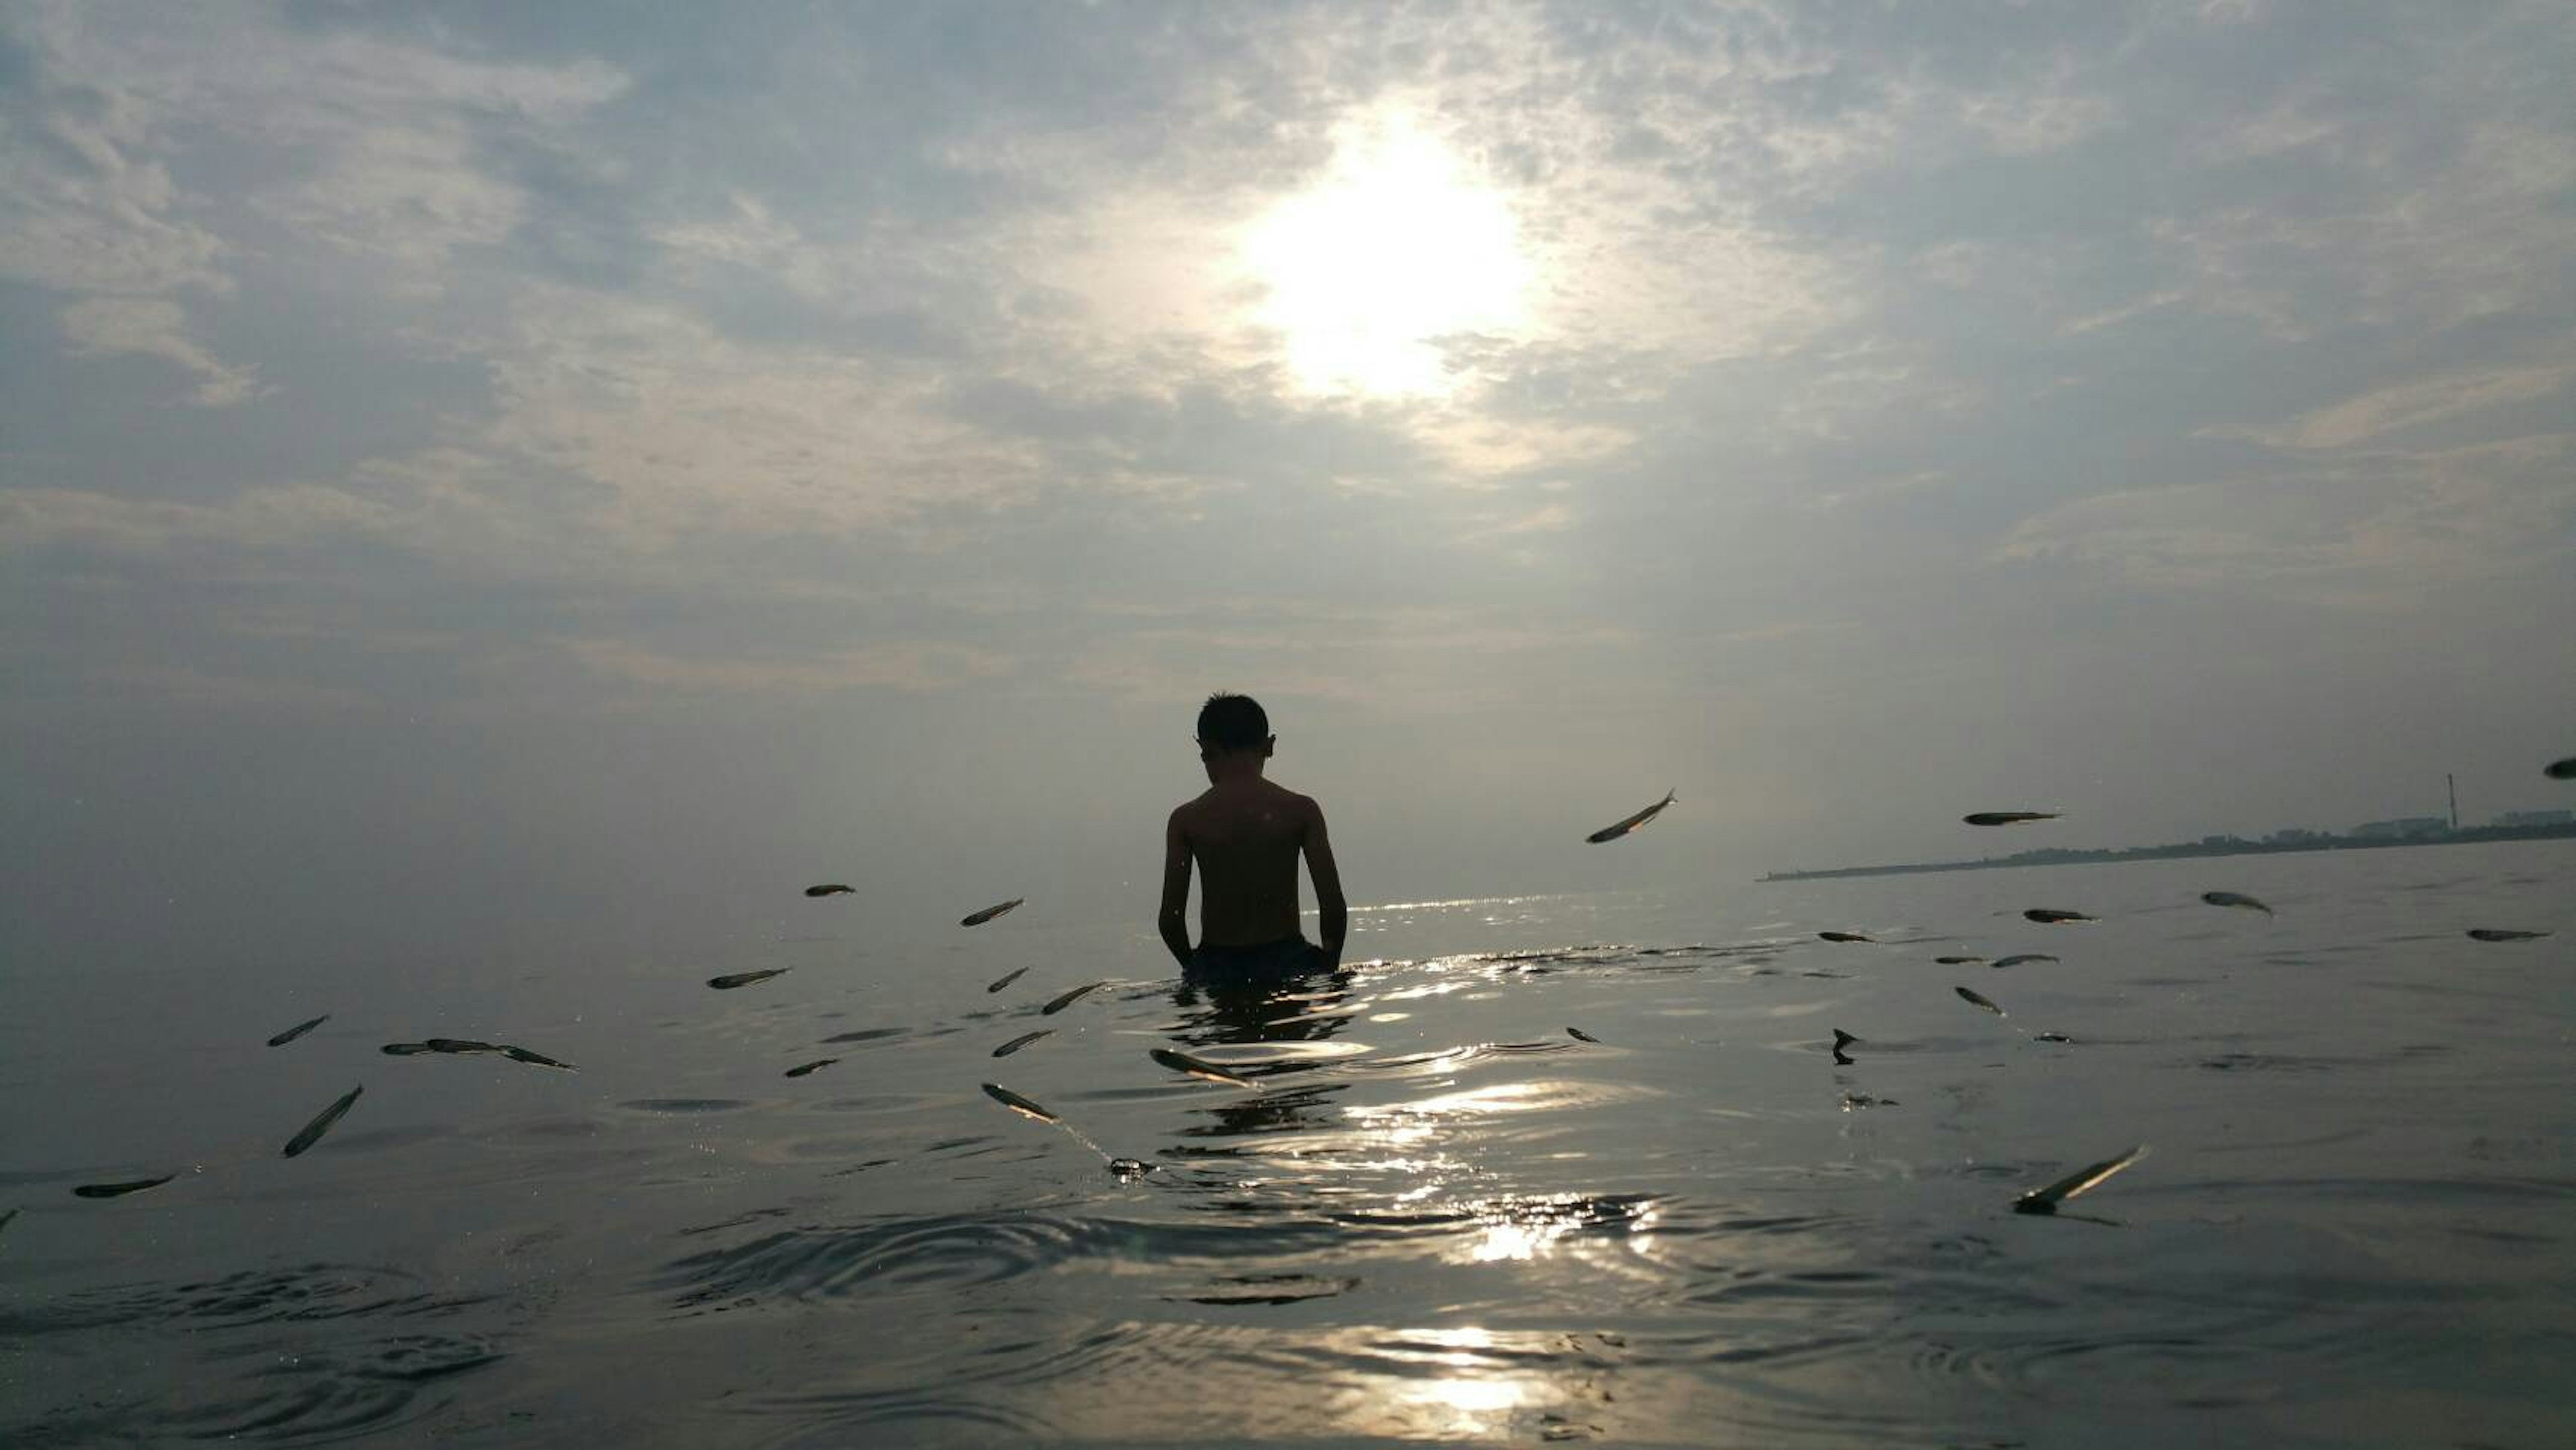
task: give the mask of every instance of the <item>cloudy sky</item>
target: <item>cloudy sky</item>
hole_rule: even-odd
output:
[[[2467,814],[2568,802],[2537,772],[2576,732],[2576,19],[2563,4],[1727,5],[144,5],[0,4],[0,861],[8,941],[59,957],[172,948],[324,955],[522,930],[771,931],[806,880],[850,879],[873,914],[941,917],[1023,892],[1065,921],[1149,917],[1163,811],[1198,784],[1190,717],[1210,688],[1256,692],[1282,737],[1274,774],[1324,800],[1358,902],[1638,884],[1743,898],[1762,869],[1978,852],[1961,810],[2038,804],[2077,812],[2050,840],[2103,845],[2432,811],[2456,769]],[[1675,786],[1680,807],[1609,849],[1579,838]]]

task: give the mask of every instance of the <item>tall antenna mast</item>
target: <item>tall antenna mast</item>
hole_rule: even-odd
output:
[[[2459,829],[2455,775],[2446,773],[2446,784],[2449,794],[2450,829],[2456,833]]]

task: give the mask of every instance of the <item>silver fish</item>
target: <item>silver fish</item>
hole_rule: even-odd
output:
[[[286,1045],[312,1030],[327,1020],[330,1014],[326,1013],[291,1027],[267,1039],[266,1045],[273,1048]]]
[[[501,1045],[477,1040],[432,1037],[420,1045],[429,1052],[452,1054],[498,1053],[502,1051]]]
[[[176,1172],[161,1177],[116,1183],[81,1185],[72,1190],[74,1195],[82,1198],[101,1199],[118,1197],[155,1188],[171,1181],[177,1176]]]
[[[2032,811],[1973,812],[1962,818],[1964,823],[1976,826],[1990,827],[2057,819],[2061,813]]]
[[[531,1065],[566,1071],[578,1071],[573,1065],[523,1047],[512,1045],[502,1045],[499,1049],[500,1053],[515,1061]]]
[[[1585,838],[1588,843],[1602,843],[1618,838],[1651,821],[1675,800],[1674,792],[1668,790],[1667,796],[1660,801],[1615,824],[1593,832]]]
[[[990,1055],[995,1058],[999,1058],[1009,1056],[1052,1033],[1053,1029],[1040,1029],[1016,1037],[995,1048]]]
[[[283,1157],[296,1158],[313,1146],[348,1111],[363,1092],[363,1085],[359,1085],[325,1109],[289,1140],[283,1150]]]
[[[426,1053],[432,1050],[427,1043],[401,1042],[385,1044],[381,1049],[387,1055],[405,1056]]]
[[[977,926],[1007,913],[1023,903],[1026,898],[1016,898],[974,912],[961,919],[960,925],[966,927]]]
[[[1108,984],[1104,981],[1097,981],[1064,992],[1041,1007],[1041,1015],[1052,1015],[1061,1011],[1089,993]]]
[[[1998,969],[2035,962],[2046,962],[2055,963],[2061,960],[2053,955],[2038,953],[2024,953],[2010,955],[1992,962],[1991,966]]]
[[[706,985],[714,990],[730,990],[770,979],[788,972],[790,968],[777,968],[722,975],[708,979]]]
[[[2553,934],[2546,930],[2525,930],[2481,928],[2468,930],[2467,935],[2473,939],[2483,942],[2507,942],[2539,939]]]
[[[1988,959],[1975,955],[1953,955],[1936,957],[1936,964],[1949,965],[1977,964],[1984,962]]]
[[[854,894],[854,888],[846,884],[836,883],[812,885],[804,889],[804,895],[810,898],[820,898],[843,894]]]
[[[2205,903],[2216,907],[2246,909],[2272,916],[2273,910],[2267,904],[2251,896],[2229,891],[2211,891],[2202,893],[2200,899]]]
[[[1005,1087],[988,1082],[980,1085],[983,1092],[1009,1109],[1042,1122],[1055,1124],[1061,1121],[1054,1113],[1032,1100]]]
[[[1031,969],[1025,966],[1014,970],[988,985],[986,989],[988,993],[998,993]]]
[[[1157,1169],[1159,1165],[1128,1157],[1120,1157],[1109,1160],[1107,1168],[1123,1182],[1131,1182]]]
[[[1579,1028],[1569,1026],[1565,1029],[1570,1036],[1580,1041],[1597,1045],[1601,1041],[1597,1037]]]
[[[1177,1051],[1165,1048],[1153,1048],[1148,1054],[1155,1062],[1172,1070],[1208,1081],[1231,1086],[1261,1090],[1261,1085],[1219,1066]]]
[[[1954,988],[1955,993],[1964,1000],[1975,1006],[1999,1016],[2007,1015],[2002,1008],[1989,999],[1967,987],[1960,986]]]
[[[2082,913],[2064,910],[2035,908],[2026,910],[2022,913],[2026,919],[2039,924],[2058,924],[2092,922],[2097,919]]]
[[[1828,930],[1819,932],[1818,936],[1824,941],[1837,943],[1870,943],[1875,940],[1865,934]]]
[[[2139,1145],[2113,1158],[2096,1163],[2045,1187],[2021,1195],[2013,1204],[2014,1212],[2026,1214],[2053,1214],[2059,1203],[2085,1193],[2140,1159],[2148,1150],[2145,1145]]]
[[[786,1070],[782,1075],[789,1078],[806,1076],[837,1062],[839,1058],[826,1058],[801,1064]]]

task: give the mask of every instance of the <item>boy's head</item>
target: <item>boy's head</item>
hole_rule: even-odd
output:
[[[1220,692],[1209,696],[1198,716],[1197,735],[1201,756],[1213,775],[1220,762],[1250,763],[1256,771],[1260,761],[1269,757],[1274,743],[1263,708],[1249,696]]]

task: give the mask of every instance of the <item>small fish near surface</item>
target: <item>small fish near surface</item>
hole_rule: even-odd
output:
[[[2024,823],[2058,819],[2061,813],[2034,811],[1997,811],[1971,813],[1962,818],[1964,823],[1984,827],[1996,827]]]
[[[1132,1182],[1158,1169],[1159,1165],[1128,1157],[1111,1158],[1107,1165],[1109,1171],[1123,1182]]]
[[[2036,962],[2058,963],[2061,959],[2052,955],[2040,953],[2023,953],[2010,955],[1993,961],[1990,965],[1994,968],[1999,969]]]
[[[314,1146],[335,1123],[348,1112],[363,1092],[362,1083],[338,1099],[320,1113],[286,1143],[281,1155],[292,1160]]]
[[[1041,1007],[1041,1015],[1054,1015],[1095,990],[1108,985],[1106,981],[1096,981],[1064,992]]]
[[[774,968],[722,975],[708,979],[706,985],[713,990],[730,990],[768,980],[792,970],[788,968]]]
[[[1564,1030],[1572,1037],[1579,1041],[1598,1045],[1601,1041],[1597,1037],[1579,1028],[1569,1026]]]
[[[4,1213],[0,1213],[0,1230],[4,1230],[23,1211],[17,1207],[12,1207]]]
[[[854,888],[846,884],[836,883],[827,883],[806,887],[803,893],[807,898],[821,898],[845,894],[854,894]]]
[[[1962,999],[1975,1006],[2000,1017],[2007,1015],[2003,1009],[1991,1000],[1967,987],[1954,987],[1954,992]]]
[[[1587,843],[1604,843],[1625,835],[1652,820],[1675,801],[1675,794],[1669,789],[1667,795],[1660,801],[1612,825],[1593,832],[1585,838]]]
[[[2553,762],[2544,768],[2544,774],[2550,778],[2561,780],[2576,780],[2576,755]]]
[[[1010,972],[988,985],[985,990],[989,993],[998,993],[1029,971],[1029,967],[1024,966]]]
[[[2087,1192],[2139,1160],[2148,1151],[2146,1145],[2139,1145],[2117,1156],[2089,1166],[2056,1182],[2021,1195],[2012,1206],[2015,1213],[2041,1215],[2055,1214],[2058,1204]]]
[[[789,1078],[796,1078],[809,1075],[823,1068],[837,1063],[838,1058],[826,1058],[801,1064],[787,1069],[782,1076]]]
[[[80,1185],[71,1190],[75,1196],[88,1199],[103,1199],[119,1197],[159,1187],[175,1179],[178,1175],[174,1173],[154,1178],[114,1183]]]
[[[1847,1053],[1847,1048],[1862,1040],[1844,1030],[1837,1028],[1833,1030],[1833,1038],[1830,1050],[1836,1064],[1846,1066],[1853,1065],[1853,1060]]]
[[[974,912],[961,919],[960,926],[971,927],[983,924],[1009,912],[1025,902],[1025,898],[1015,898]]]
[[[1055,1124],[1061,1121],[1055,1114],[1033,1100],[998,1084],[987,1082],[980,1085],[983,1092],[1009,1109],[1041,1122]]]
[[[2025,910],[2022,914],[2026,919],[2039,924],[2091,923],[2097,918],[2078,912],[2054,909],[2034,908]]]
[[[2251,896],[2231,891],[2209,891],[2201,894],[2200,901],[2212,906],[2256,911],[2268,916],[2274,914],[2273,910],[2265,903]]]
[[[523,1047],[504,1044],[499,1049],[502,1054],[515,1062],[563,1071],[578,1071],[573,1065]]]
[[[1848,932],[1827,930],[1818,932],[1818,936],[1824,941],[1836,943],[1873,943],[1875,939],[1865,934]]]
[[[1015,1053],[1045,1037],[1051,1035],[1054,1029],[1040,1029],[1016,1037],[993,1049],[990,1055],[994,1058],[1006,1057]]]
[[[1148,1056],[1157,1063],[1169,1069],[1211,1082],[1260,1091],[1261,1085],[1217,1065],[1171,1049],[1155,1048],[1149,1050]]]
[[[2543,938],[2553,934],[2546,930],[2528,930],[2479,928],[2469,930],[2466,935],[2477,941],[2494,943],[2533,940]]]
[[[325,1013],[291,1027],[267,1039],[266,1046],[273,1048],[283,1046],[304,1035],[328,1020],[330,1014]]]
[[[1974,955],[1949,955],[1934,958],[1937,964],[1950,965],[1980,964],[1987,961],[1985,957]]]

